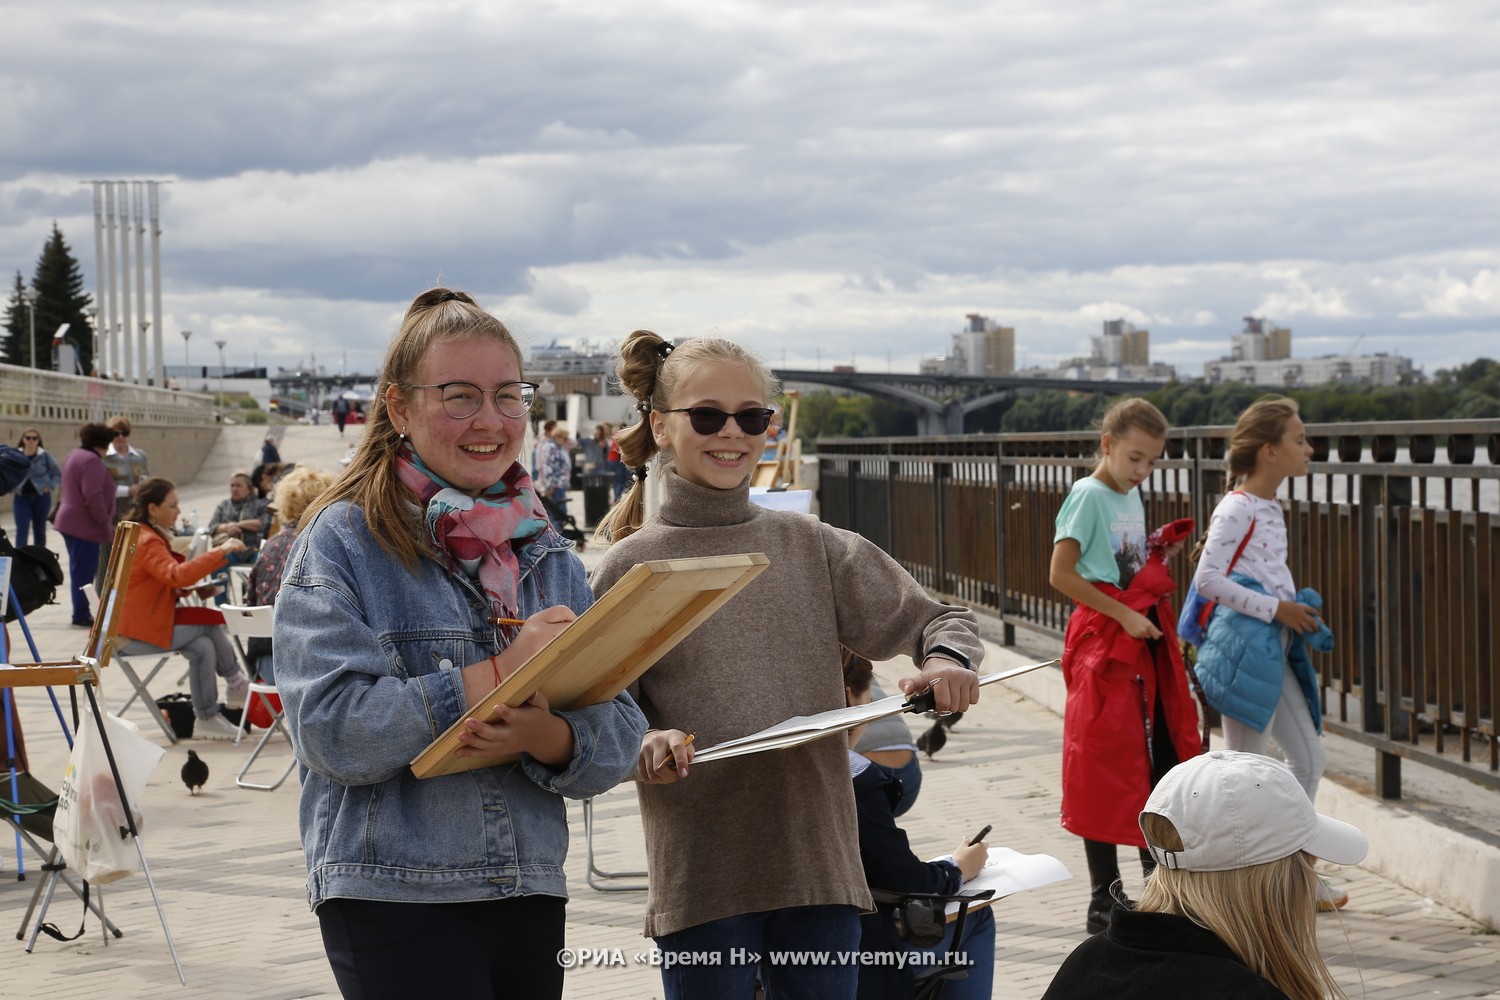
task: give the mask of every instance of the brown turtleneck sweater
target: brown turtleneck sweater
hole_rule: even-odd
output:
[[[907,653],[917,662],[940,646],[977,666],[983,652],[972,611],[935,601],[892,559],[866,539],[803,514],[767,511],[748,502],[748,482],[727,492],[695,485],[667,469],[665,500],[659,513],[636,533],[611,547],[590,580],[597,595],[640,561],[763,551],[770,567],[643,675],[630,690],[653,728],[692,731],[700,748],[749,734],[787,719],[844,707],[840,645],[878,661]],[[687,779],[668,785],[638,786],[651,877],[644,933],[657,937],[724,917],[794,906],[847,904],[867,910],[872,907],[858,855],[857,825],[844,740],[831,737],[793,748],[721,760],[693,767]]]

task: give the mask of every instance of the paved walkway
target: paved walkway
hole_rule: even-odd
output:
[[[143,878],[133,877],[104,890],[108,914],[125,930],[125,938],[104,945],[95,919],[83,939],[64,945],[43,937],[31,956],[16,942],[0,986],[0,996],[70,998],[183,996],[281,998],[336,996],[315,920],[306,908],[294,778],[274,794],[239,790],[232,778],[249,749],[197,740],[190,744],[213,768],[203,795],[190,797],[177,777],[187,746],[171,747],[145,794],[143,840],[188,979],[180,988]],[[990,822],[992,844],[1055,854],[1082,876],[1080,844],[1056,825],[1061,720],[1013,691],[988,689],[981,704],[964,718],[937,759],[926,764],[921,799],[903,821],[919,853],[935,855]],[[1342,987],[1353,997],[1500,997],[1500,937],[1383,877],[1357,868],[1329,872],[1353,897],[1346,911],[1319,919],[1325,953]],[[569,944],[608,956],[616,948],[626,964],[578,968],[567,975],[567,997],[634,998],[661,996],[657,972],[633,959],[649,945],[640,935],[642,893],[600,893],[584,884],[582,811],[571,807]],[[996,997],[1039,997],[1060,961],[1081,939],[1087,888],[1077,879],[1007,899],[1000,904]],[[623,788],[598,799],[597,861],[608,870],[644,866],[633,793]],[[229,472],[250,465],[261,436],[254,428],[226,428],[221,446],[197,483],[183,488],[183,506],[206,516],[225,491]],[[44,692],[23,688],[17,696],[35,772],[56,788],[66,762],[66,748]],[[334,469],[344,449],[333,427],[291,427],[281,450],[285,459]],[[62,604],[30,616],[45,658],[65,658],[80,647],[84,633],[69,627]],[[0,880],[0,917],[19,923],[36,878],[36,858],[27,856],[28,881]],[[70,894],[58,896],[48,917],[70,934],[82,907]],[[106,676],[105,703],[116,706],[124,697],[123,680]],[[131,709],[149,739],[163,740],[142,709]],[[1018,654],[991,649],[992,667],[1020,661]],[[901,675],[901,664],[878,668],[887,683]],[[167,688],[181,673],[169,666]],[[273,765],[288,751],[270,750]],[[14,853],[0,867],[12,872]],[[598,558],[591,545],[584,561]]]

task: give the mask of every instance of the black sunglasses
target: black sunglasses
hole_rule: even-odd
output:
[[[748,408],[732,413],[708,405],[660,411],[666,413],[688,413],[691,426],[696,433],[706,436],[718,434],[723,428],[729,418],[733,417],[743,433],[753,436],[766,433],[775,412],[772,408]]]

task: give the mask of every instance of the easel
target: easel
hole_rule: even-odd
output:
[[[67,663],[56,662],[10,665],[0,668],[0,688],[69,686],[75,731],[81,723],[76,689],[82,687],[88,699],[90,712],[108,760],[129,833],[135,845],[180,982],[187,984],[148,862],[108,736],[95,690],[99,681],[98,671],[110,663],[141,525],[125,520],[117,526],[99,605],[84,654]],[[42,904],[25,951],[31,953],[59,880],[64,878],[63,867],[47,866],[44,879],[38,886],[32,905],[33,909],[39,896]]]
[[[787,422],[781,439],[777,442],[774,459],[760,461],[752,473],[751,485],[771,489],[801,489],[801,445],[796,436],[801,392],[797,390],[789,390],[784,395],[789,402]]]
[[[108,934],[118,938],[123,934],[105,915],[102,908],[102,891],[97,886],[98,896],[96,900],[70,876],[57,846],[45,847],[32,834],[41,832],[27,829],[21,791],[21,772],[18,768],[18,754],[16,737],[18,720],[13,692],[6,687],[0,690],[0,710],[3,714],[6,736],[6,756],[9,775],[10,800],[14,808],[8,810],[14,823],[17,858],[17,881],[25,881],[24,849],[27,844],[43,859],[43,873],[53,873],[99,917],[106,944]],[[34,660],[40,660],[40,655],[21,606],[19,596],[9,583],[10,566],[0,573],[0,597],[7,596]],[[49,686],[47,692],[69,747],[73,746],[73,736],[53,691]],[[44,887],[39,885],[32,897],[16,937],[22,941]],[[0,640],[0,663],[8,659],[8,650]],[[37,780],[28,774],[32,783]],[[7,604],[0,599],[0,606]]]

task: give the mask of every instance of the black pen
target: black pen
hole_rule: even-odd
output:
[[[969,846],[973,846],[984,840],[984,837],[992,830],[992,825],[986,825],[983,829],[976,834],[968,843]]]

